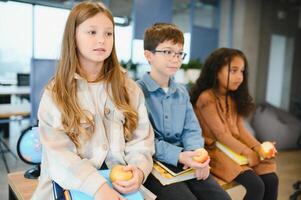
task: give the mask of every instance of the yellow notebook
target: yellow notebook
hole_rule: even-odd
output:
[[[237,163],[240,165],[243,165],[248,164],[248,161],[246,157],[235,152],[228,147],[219,142],[216,142],[216,144],[217,148],[218,148],[223,152]]]

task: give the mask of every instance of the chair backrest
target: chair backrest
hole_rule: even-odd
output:
[[[45,59],[32,59],[31,61],[31,65],[30,86],[30,92],[31,112],[31,125],[33,126],[37,125],[37,113],[42,93],[45,86],[53,76],[55,72],[55,69],[57,64],[57,60]]]
[[[17,86],[29,86],[30,84],[30,74],[26,73],[17,73]]]

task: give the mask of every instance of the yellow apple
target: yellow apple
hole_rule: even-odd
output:
[[[118,180],[125,181],[129,180],[131,179],[133,175],[131,171],[125,171],[124,168],[126,166],[120,165],[116,165],[111,169],[110,174],[109,176],[111,181],[114,182]]]
[[[198,155],[193,157],[193,160],[197,161],[195,162],[204,163],[209,157],[208,152],[203,148],[201,148],[194,151],[198,153]]]
[[[272,143],[268,141],[267,142],[263,142],[260,146],[259,151],[260,151],[260,155],[261,155],[265,158],[270,158],[274,157],[276,152],[275,151],[273,143]]]

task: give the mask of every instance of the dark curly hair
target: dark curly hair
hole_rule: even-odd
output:
[[[227,96],[231,96],[236,104],[238,113],[242,116],[247,117],[254,109],[254,105],[253,100],[249,93],[248,88],[248,63],[246,57],[242,51],[236,49],[224,48],[219,48],[212,52],[209,56],[205,61],[202,71],[199,77],[196,82],[191,88],[189,92],[190,94],[190,98],[191,102],[194,107],[201,93],[208,89],[218,90],[218,82],[217,77],[218,73],[222,68],[223,66],[228,65],[230,71],[230,64],[234,57],[239,57],[243,59],[245,64],[245,69],[243,73],[243,77],[244,77],[243,81],[236,91],[230,91],[227,89],[226,101],[227,111],[228,109],[228,105]],[[230,73],[228,73],[228,85],[229,83],[229,77]]]

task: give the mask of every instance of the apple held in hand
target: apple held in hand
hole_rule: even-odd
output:
[[[271,158],[275,156],[276,152],[275,148],[273,143],[266,141],[268,142],[263,142],[260,146],[259,151],[260,155],[265,158]]]
[[[197,152],[198,155],[197,156],[193,156],[193,160],[197,161],[195,162],[203,163],[209,159],[209,157],[208,152],[203,148],[199,148],[201,149],[196,149],[195,152]]]
[[[122,165],[116,165],[111,169],[110,174],[109,176],[112,182],[114,182],[118,180],[125,181],[130,180],[133,176],[133,175],[131,171],[128,171],[124,170],[124,166]]]

